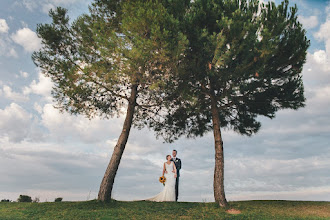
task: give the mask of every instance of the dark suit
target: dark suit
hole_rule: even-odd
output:
[[[181,164],[182,164],[180,159],[178,158],[177,157],[175,161],[172,157],[171,161],[173,161],[175,165],[177,171],[177,175],[175,188],[176,196],[176,201],[178,200],[179,188],[179,180],[180,174]]]

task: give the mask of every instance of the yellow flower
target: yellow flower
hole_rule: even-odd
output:
[[[162,176],[160,177],[159,178],[159,182],[162,183],[163,183],[163,186],[164,184],[166,180],[167,179],[163,176]]]

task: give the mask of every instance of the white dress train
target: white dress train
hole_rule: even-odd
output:
[[[165,168],[167,172],[164,175],[166,179],[165,184],[163,191],[151,198],[145,200],[150,201],[160,202],[169,201],[176,201],[175,198],[175,186],[176,182],[175,173],[171,172],[174,170],[173,166],[175,166],[173,162],[169,163],[171,164],[169,166],[165,161]]]

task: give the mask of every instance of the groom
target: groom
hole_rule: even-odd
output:
[[[181,160],[175,156],[177,156],[177,151],[175,150],[173,150],[172,154],[173,158],[171,159],[174,163],[176,167],[177,173],[176,183],[175,188],[176,197],[176,201],[178,200],[179,186],[180,168],[181,170]]]

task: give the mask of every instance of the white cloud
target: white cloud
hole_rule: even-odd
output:
[[[293,200],[316,201],[328,201],[329,199],[330,191],[330,187],[328,186],[324,186],[320,187],[303,187],[286,191],[282,191],[274,193],[275,192],[268,191],[262,192],[258,192],[252,191],[242,192],[239,194],[227,194],[228,196],[227,197],[229,201],[232,200],[232,201],[243,200]]]
[[[318,30],[315,34],[314,32],[314,37],[318,40],[325,43],[325,50],[318,50],[316,51],[312,54],[315,61],[317,63],[322,66],[323,70],[328,71],[330,71],[330,17],[329,14],[325,22],[326,23],[321,24],[319,31]]]
[[[38,38],[37,34],[30,29],[28,28],[23,28],[19,30],[14,34],[11,37],[14,42],[22,46],[27,52],[31,52],[39,50],[41,47],[41,40],[42,39]]]
[[[43,108],[43,112],[41,116],[42,120],[41,121],[42,125],[46,127],[50,132],[55,139],[64,140],[73,138],[87,143],[92,143],[104,141],[104,142],[110,138],[117,137],[118,134],[122,125],[122,118],[112,119],[110,123],[109,120],[103,120],[99,118],[95,118],[90,120],[81,115],[77,116],[73,116],[66,112],[60,113],[59,110],[54,108],[52,104],[46,104]]]
[[[313,59],[318,66],[319,64],[321,68],[325,71],[330,71],[330,51],[328,50],[316,50],[312,55]],[[328,43],[326,43],[328,48],[329,45],[330,47],[330,39]]]
[[[60,6],[64,7],[68,7],[73,5],[79,2],[79,4],[84,3],[90,3],[90,0],[21,0],[21,3],[16,2],[18,3],[16,4],[26,8],[30,11],[38,10],[38,9],[44,13],[48,14],[49,10]]]
[[[42,202],[54,202],[55,198],[59,198],[59,197],[63,198],[63,201],[84,201],[88,199],[89,200],[98,198],[97,197],[97,193],[99,192],[94,192],[94,191],[89,194],[88,189],[82,190],[77,191],[75,188],[68,190],[62,189],[64,190],[55,190],[33,189],[23,189],[20,191],[11,191],[13,192],[0,191],[1,197],[2,195],[1,199],[5,198],[10,200],[12,201],[16,201],[21,194],[32,196],[31,197],[33,201],[35,198],[39,198],[41,203]],[[52,184],[48,182],[44,183],[47,184],[51,185]],[[44,176],[39,178],[44,179]],[[80,183],[74,182],[78,185]],[[36,167],[37,170],[40,167]],[[33,184],[34,186],[38,184]],[[84,181],[86,181],[85,178]]]
[[[14,48],[10,48],[9,53],[8,52],[7,56],[17,58],[18,56],[18,55],[15,49]]]
[[[43,11],[46,15],[50,10],[51,9],[55,9],[56,8],[53,4],[49,3],[45,3],[42,7],[42,13]]]
[[[5,19],[0,19],[0,33],[8,33],[9,28],[7,24]]]
[[[26,141],[18,143],[12,143],[0,138],[0,167],[5,168],[0,170],[1,181],[0,182],[0,188],[6,190],[6,192],[0,192],[2,198],[7,198],[12,200],[16,200],[20,194],[24,193],[33,197],[39,197],[43,201],[54,201],[54,197],[64,197],[64,200],[85,200],[91,189],[98,190],[99,182],[104,171],[101,167],[105,164],[108,159],[101,154],[97,153],[83,153],[77,146],[74,150],[68,146],[64,146],[63,143],[59,144],[51,143],[33,143]],[[90,199],[94,199],[96,193],[95,191]],[[24,179],[24,181],[17,181],[17,178]]]
[[[329,39],[330,37],[330,31],[329,33],[330,25],[330,19],[328,18],[325,23],[321,24],[319,31],[314,34],[314,37],[320,40],[324,40],[325,41]]]
[[[317,50],[319,51],[314,52],[313,57],[315,61],[319,64],[325,64],[327,61],[327,55],[326,51],[322,50]]]
[[[267,126],[262,127],[260,133],[264,134],[275,135],[284,135],[293,136],[301,134],[312,137],[315,136],[330,133],[330,114],[329,110],[330,106],[330,84],[323,85],[319,83],[314,86],[311,86],[305,83],[305,88],[306,106],[296,111],[287,109],[278,112],[276,116],[277,120],[266,120]],[[314,78],[318,77],[314,72]],[[278,143],[275,141],[274,146]],[[284,144],[285,142],[283,139],[282,141]],[[300,143],[298,140],[296,143]],[[322,79],[322,76],[319,77]]]
[[[42,110],[42,106],[37,103],[34,103],[34,109],[40,114],[42,114],[43,108]]]
[[[0,56],[3,55],[7,57],[12,57],[17,58],[18,56],[15,50],[12,46],[12,42],[9,37],[8,37],[6,33],[4,37],[3,35],[0,39]]]
[[[330,94],[330,84],[329,84],[325,86],[321,86],[317,88],[312,89],[309,91],[308,91],[310,94],[309,100],[307,100],[307,102],[309,105],[308,111],[313,114],[316,115],[317,113],[326,115],[328,113],[329,109],[326,108],[329,107],[330,107],[330,98],[329,100]]]
[[[329,19],[330,15],[330,4],[329,2],[325,9],[326,14]]]
[[[239,157],[235,158],[231,158],[227,160],[227,173],[229,177],[236,177],[240,178],[255,177],[267,176],[268,173],[272,173],[273,177],[277,178],[280,176],[289,176],[294,173],[316,172],[314,171],[319,170],[326,170],[330,165],[330,161],[328,160],[326,155],[322,156],[314,157],[303,158],[285,159],[271,159],[267,158],[263,159],[259,158],[257,161],[255,157],[247,157],[241,158]]]
[[[23,78],[27,78],[29,75],[27,72],[21,71],[20,70],[20,74]]]
[[[49,1],[57,5],[64,4],[73,4],[79,1],[80,0],[51,0]]]
[[[318,17],[313,15],[313,16],[306,17],[302,16],[298,16],[299,21],[302,23],[304,28],[307,29],[311,29],[317,26],[318,24]]]
[[[53,107],[51,93],[53,85],[50,78],[39,72],[38,75],[38,80],[33,80],[30,85],[23,89],[23,95],[27,96],[31,94],[36,94],[42,96],[42,99],[48,103],[44,104],[35,101],[34,108],[41,116],[41,120],[40,123],[50,132],[50,136],[56,140],[68,140],[73,139],[88,143],[93,142],[105,142],[107,139],[117,137],[112,135],[119,133],[115,130],[120,130],[122,125],[122,118],[111,119],[111,122],[97,117],[91,120],[88,119],[81,115],[77,116],[73,116],[66,112],[60,113],[60,111]]]
[[[303,78],[305,85],[308,85],[309,87],[318,88],[321,86],[325,86],[329,84],[330,84],[330,69],[329,71],[326,65],[321,65],[327,62],[326,54],[324,50],[319,50],[314,53],[313,54],[308,52],[307,55],[306,64],[304,65],[303,74]]]
[[[25,102],[29,100],[29,98],[23,94],[22,94],[12,91],[11,87],[10,87],[6,85],[4,85],[2,91],[3,89],[4,96],[8,99],[15,101],[21,102]]]
[[[23,0],[22,4],[29,10],[32,11],[36,8],[37,8],[38,4],[37,6],[37,1],[33,0]]]
[[[50,101],[52,100],[51,93],[53,85],[53,84],[50,78],[45,76],[39,71],[38,76],[38,81],[34,80],[33,80],[29,86],[24,88],[23,93],[24,94],[26,95],[31,94],[35,94],[43,96],[46,100]]]
[[[20,106],[16,103],[12,103],[4,109],[0,109],[0,136],[3,137],[7,137],[10,141],[15,142],[19,142],[25,139],[28,135],[29,134],[32,122],[32,116]]]

